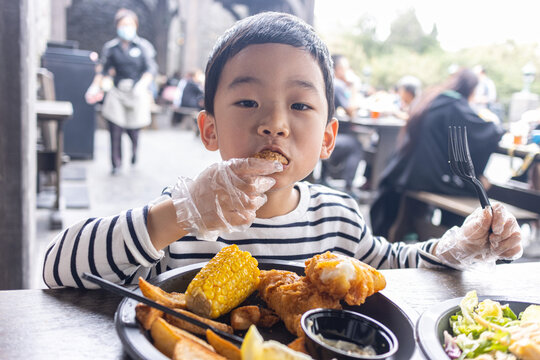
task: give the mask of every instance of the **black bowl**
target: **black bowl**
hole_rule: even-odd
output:
[[[301,324],[302,328],[306,334],[306,347],[308,351],[314,358],[322,360],[339,359],[387,359],[397,352],[399,346],[396,336],[387,327],[375,320],[367,316],[348,310],[324,309],[315,309],[305,312],[301,319]],[[316,335],[320,335],[324,338],[331,340],[343,340],[354,343],[362,347],[369,346],[373,347],[377,355],[355,355],[325,343]]]
[[[444,331],[451,333],[449,321],[450,317],[458,312],[460,309],[459,305],[463,297],[448,300],[433,306],[423,313],[417,322],[416,331],[416,335],[417,341],[424,355],[429,359],[449,359],[443,348],[444,342]],[[508,304],[516,315],[525,310],[524,309],[535,302],[522,301],[509,298],[505,296],[478,296],[478,302],[488,299],[504,304]]]

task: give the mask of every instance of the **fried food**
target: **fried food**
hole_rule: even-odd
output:
[[[162,311],[154,308],[142,303],[138,303],[135,308],[136,317],[142,325],[145,330],[150,330],[153,323],[157,318],[161,318],[163,315]]]
[[[226,358],[220,355],[215,352],[188,340],[189,339],[182,338],[176,342],[172,359],[175,360],[191,360],[195,359],[200,360],[227,360]]]
[[[242,360],[241,353],[240,349],[236,346],[230,342],[224,339],[209,329],[206,329],[206,337],[209,344],[213,347],[216,352],[224,357],[229,360]]]
[[[205,330],[189,322],[168,314],[165,314],[165,319],[172,324],[180,328],[190,332],[194,334],[200,335],[204,335],[206,334]],[[233,333],[233,329],[229,325],[202,317],[201,317],[186,310],[176,309],[175,311],[179,312],[185,315],[193,318],[216,328],[225,332]]]
[[[175,308],[186,309],[186,298],[185,294],[181,293],[173,292],[169,293],[157,286],[153,285],[146,281],[141,277],[139,277],[139,287],[143,295],[147,298],[160,303],[165,306],[171,308]]]
[[[287,345],[287,346],[293,350],[304,353],[308,355],[309,355],[305,345],[305,336],[303,336],[296,338],[296,339]]]
[[[284,165],[287,165],[289,161],[281,154],[277,152],[269,150],[264,150],[262,151],[257,153],[253,155],[253,157],[258,158],[264,159],[272,161],[277,161]]]
[[[300,319],[303,313],[311,309],[320,308],[341,309],[340,300],[319,291],[310,283],[308,279],[290,271],[274,270],[269,271],[261,271],[261,279],[258,290],[260,296],[272,310],[274,310],[283,321],[288,330],[293,334],[300,336],[303,334],[300,324]]]
[[[261,327],[270,327],[279,321],[279,317],[274,313],[271,310],[254,305],[249,305],[236,308],[231,313],[231,325],[234,330],[247,330],[252,324]]]
[[[348,305],[360,305],[364,303],[367,297],[383,289],[386,285],[383,275],[374,268],[358,260],[351,257],[325,252],[327,253],[317,255],[305,262],[306,268],[305,273],[310,282],[320,291],[338,299],[344,299]]]
[[[170,324],[162,318],[158,318],[153,323],[150,330],[154,345],[157,349],[170,358],[173,356],[176,343],[182,339],[186,339],[191,343],[195,343],[200,347],[206,347],[208,351],[213,351],[213,348],[207,343],[195,336]]]
[[[266,271],[261,272],[261,280],[258,288],[259,294],[269,307],[276,312],[283,321],[290,332],[300,337],[303,333],[300,326],[300,319],[303,313],[311,309],[320,308],[341,309],[340,300],[344,299],[349,305],[359,305],[365,302],[366,298],[385,287],[385,279],[377,270],[355,259],[348,257],[327,252],[316,256],[306,261],[306,277],[300,276],[293,272],[276,270]]]
[[[186,294],[187,305],[188,309],[204,317],[215,318],[227,313],[241,303],[256,290],[259,280],[259,272],[257,260],[251,256],[250,252],[240,250],[237,245],[233,244],[224,248],[215,255],[199,272],[190,283],[187,289]]]

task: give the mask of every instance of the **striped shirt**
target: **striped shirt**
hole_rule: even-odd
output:
[[[208,261],[222,248],[233,243],[248,251],[257,259],[275,259],[301,262],[319,253],[330,251],[354,257],[379,269],[414,267],[445,267],[430,251],[437,240],[431,240],[417,244],[389,243],[386,239],[372,235],[361,214],[355,200],[345,194],[320,185],[301,182],[296,185],[300,193],[299,205],[288,214],[268,219],[258,219],[245,231],[223,235],[214,242],[203,241],[189,235],[177,240],[161,251],[156,250],[150,240],[147,229],[147,216],[151,204],[166,200],[170,195],[167,188],[155,202],[140,208],[131,209],[116,216],[83,220],[66,229],[56,237],[48,247],[45,255],[43,277],[48,287],[70,286],[84,288],[91,288],[96,286],[80,279],[83,272],[88,272],[115,282],[125,284],[136,282],[139,276],[149,278],[168,270],[194,263]]]

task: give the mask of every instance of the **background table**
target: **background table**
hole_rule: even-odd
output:
[[[64,154],[64,140],[63,123],[71,117],[73,113],[73,107],[70,102],[62,101],[36,100],[36,111],[38,124],[42,125],[42,131],[54,129],[54,134],[41,134],[44,136],[50,136],[53,143],[38,152],[38,170],[51,171],[55,171],[55,198],[50,219],[50,229],[63,229],[61,214],[61,176],[62,158]]]
[[[9,359],[127,359],[114,327],[114,313],[121,299],[102,290],[57,289],[59,290],[26,290],[0,291],[0,358]],[[540,303],[540,262],[499,265],[490,272],[464,272],[444,270],[414,269],[383,270],[388,285],[383,293],[394,298],[400,298],[412,308],[414,317],[440,302],[450,298],[460,297],[470,290],[477,290],[478,294],[491,296],[504,295]]]

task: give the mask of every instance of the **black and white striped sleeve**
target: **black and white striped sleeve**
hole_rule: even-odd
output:
[[[127,284],[136,279],[135,275],[146,277],[155,265],[163,256],[163,251],[157,251],[150,241],[147,229],[147,218],[149,205],[143,207],[131,209],[115,216],[83,220],[71,226],[56,236],[46,250],[43,269],[43,278],[46,285],[52,288],[66,286],[84,288],[95,288],[96,286],[82,279],[82,275],[85,271],[117,283]]]
[[[420,268],[450,268],[449,266],[440,261],[437,257],[432,254],[432,250],[438,239],[433,239],[425,242],[413,244],[407,244],[403,242],[390,243],[385,238],[372,235],[369,228],[364,232],[356,254],[356,258],[378,269]]]

